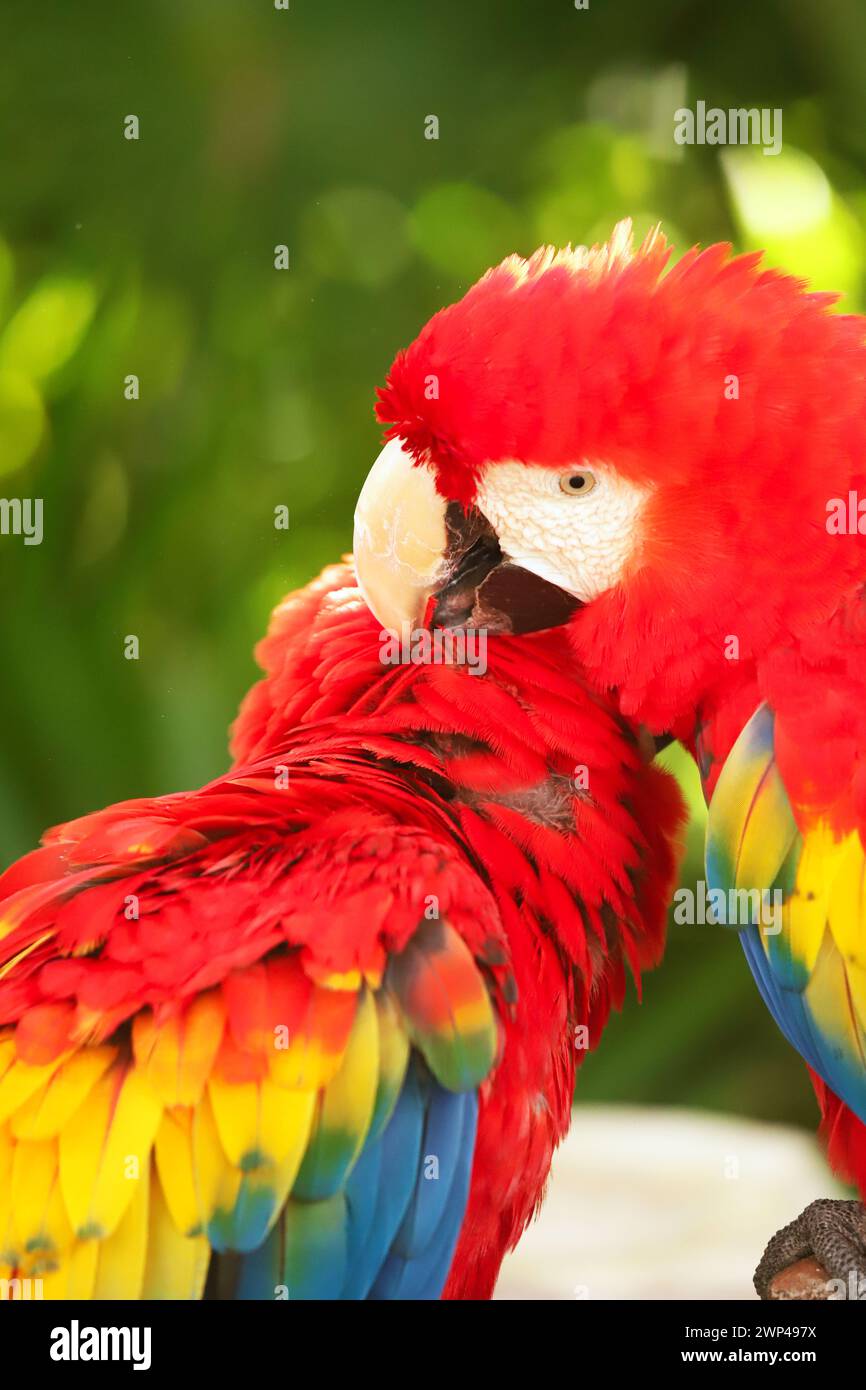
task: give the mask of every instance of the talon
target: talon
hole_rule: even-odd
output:
[[[754,1274],[754,1284],[760,1299],[866,1299],[866,1209],[860,1201],[824,1198],[814,1201],[792,1222],[771,1238]]]

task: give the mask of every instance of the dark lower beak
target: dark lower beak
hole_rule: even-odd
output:
[[[466,510],[454,502],[448,506],[445,519],[447,532],[446,567],[450,576],[446,584],[430,597],[425,624],[432,627],[464,627],[483,628],[489,632],[523,634],[554,627],[566,622],[582,604],[572,595],[516,564],[503,555],[492,527],[477,509]]]

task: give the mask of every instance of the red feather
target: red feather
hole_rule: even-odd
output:
[[[636,740],[564,665],[558,634],[489,640],[487,675],[432,664],[393,670],[379,663],[379,626],[366,609],[345,567],[335,567],[279,608],[258,653],[267,675],[247,696],[234,730],[235,768],[200,790],[110,808],[51,831],[48,846],[7,873],[4,915],[11,925],[0,946],[0,1027],[15,1027],[22,1056],[46,1062],[68,1047],[110,1036],[123,1048],[133,1019],[135,1055],[159,1077],[164,1066],[149,1020],[185,1019],[192,1001],[209,990],[226,1031],[212,1039],[216,1073],[227,1082],[260,1079],[268,1066],[266,1045],[279,1025],[339,1057],[352,1024],[356,993],[319,986],[354,972],[375,984],[425,920],[430,902],[484,972],[500,1015],[504,1049],[492,1080],[484,1083],[469,1205],[448,1288],[450,1296],[488,1296],[502,1260],[541,1200],[553,1150],[568,1128],[576,1064],[575,1027],[585,1024],[595,1041],[611,1006],[622,998],[626,967],[638,972],[659,957],[683,811],[674,781],[643,761]],[[592,794],[574,792],[571,781],[576,763],[590,766]],[[202,1083],[193,1058],[184,1086]]]

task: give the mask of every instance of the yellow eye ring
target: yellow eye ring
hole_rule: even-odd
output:
[[[586,496],[596,487],[596,479],[594,474],[587,470],[572,470],[561,475],[559,479],[559,485],[562,492],[571,496]]]

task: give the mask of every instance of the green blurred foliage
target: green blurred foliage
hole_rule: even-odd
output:
[[[4,495],[44,498],[45,542],[34,548],[7,536],[0,545],[2,680],[0,687],[0,842],[5,862],[32,846],[44,826],[121,798],[199,784],[226,766],[226,726],[255,672],[250,652],[275,601],[349,547],[354,498],[379,441],[371,401],[396,349],[498,257],[551,242],[603,239],[619,216],[633,215],[639,234],[659,218],[682,250],[694,240],[734,239],[861,305],[866,202],[866,123],[862,122],[866,12],[861,0],[768,0],[719,6],[691,0],[592,0],[586,12],[565,0],[440,0],[430,5],[299,0],[279,12],[270,0],[5,1],[0,18],[0,117],[7,157],[0,189],[0,473]],[[732,933],[674,926],[665,967],[647,980],[643,1009],[630,1002],[583,1073],[582,1096],[687,1103],[812,1122],[813,1107],[802,1069],[766,1016]],[[708,105],[782,108],[784,153],[674,146],[673,110],[702,98]],[[683,881],[700,876],[700,829],[694,826]],[[139,635],[141,660],[123,660],[123,638]],[[274,507],[290,507],[291,530],[274,529]],[[290,270],[274,269],[274,246],[290,247]],[[140,118],[138,142],[122,135],[128,114]],[[439,117],[439,140],[424,140],[427,115]],[[139,376],[140,399],[125,399],[124,380]]]

